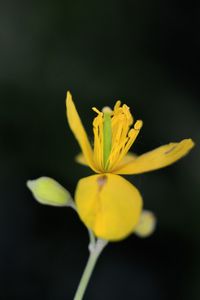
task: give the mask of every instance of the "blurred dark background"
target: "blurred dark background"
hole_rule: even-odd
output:
[[[65,97],[67,89],[71,91],[88,132],[92,135],[92,105],[100,108],[106,105],[112,106],[118,98],[128,104],[136,118],[144,119],[144,126],[134,148],[135,153],[142,153],[169,142],[191,137],[196,141],[196,148],[185,158],[169,168],[142,175],[128,177],[140,190],[144,198],[145,208],[154,211],[158,219],[157,230],[153,236],[143,240],[133,236],[119,243],[110,244],[101,257],[84,299],[116,299],[152,300],[179,299],[200,299],[200,208],[199,167],[200,159],[198,142],[200,125],[199,113],[200,103],[199,69],[200,37],[199,31],[200,5],[198,1],[188,2],[166,0],[162,1],[132,0],[85,1],[13,1],[0,1],[0,207],[0,286],[0,300],[22,299],[57,300],[72,299],[87,258],[87,231],[72,210],[42,206],[35,201],[26,187],[26,181],[44,175],[55,178],[73,193],[78,179],[91,174],[90,170],[74,163],[73,158],[80,150],[68,127],[65,115]]]

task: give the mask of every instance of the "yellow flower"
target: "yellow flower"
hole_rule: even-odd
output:
[[[89,176],[80,180],[77,186],[75,197],[78,212],[81,219],[95,234],[98,237],[108,240],[120,240],[136,230],[142,211],[142,198],[138,190],[126,180],[117,174],[137,174],[146,172],[164,167],[173,163],[188,153],[195,143],[190,139],[185,139],[178,143],[171,143],[139,156],[128,153],[130,148],[136,139],[143,124],[141,120],[134,122],[133,118],[127,105],[121,105],[121,101],[117,101],[113,110],[107,107],[100,111],[94,107],[93,109],[97,114],[93,121],[94,143],[93,149],[90,143],[75,106],[70,93],[68,91],[66,100],[67,114],[69,125],[75,136],[83,153],[76,158],[81,163],[87,165],[98,175]],[[152,222],[149,222],[149,218],[146,218],[151,226],[153,228]]]

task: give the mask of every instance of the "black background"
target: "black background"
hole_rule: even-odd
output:
[[[187,157],[172,166],[165,169],[142,175],[128,177],[140,190],[144,198],[145,208],[154,211],[158,219],[157,230],[153,236],[145,240],[132,236],[122,242],[109,244],[99,261],[84,299],[132,299],[137,300],[200,299],[200,276],[199,165],[200,159],[198,143],[200,125],[199,114],[199,67],[200,39],[199,28],[200,6],[197,1],[187,2],[167,0],[161,1],[134,0],[84,1],[15,1],[0,1],[0,241],[0,300],[22,299],[57,300],[72,299],[87,258],[87,231],[74,212],[69,209],[43,206],[35,201],[26,187],[26,181],[44,175],[55,178],[73,194],[78,179],[91,174],[90,170],[74,163],[73,158],[80,150],[68,127],[65,114],[65,96],[67,89],[71,91],[86,128],[92,137],[92,105],[101,108],[106,105],[112,106],[118,98],[129,105],[135,117],[144,119],[144,126],[133,149],[137,153],[142,153],[164,144],[190,137],[194,139],[197,145]]]

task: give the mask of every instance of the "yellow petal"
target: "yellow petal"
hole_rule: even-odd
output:
[[[53,179],[48,177],[40,177],[40,178],[33,180],[28,180],[27,182],[27,186],[31,191],[32,192],[34,197],[39,203],[54,206],[65,206],[69,205],[72,200],[69,192],[57,182]]]
[[[134,231],[135,227],[138,223],[142,207],[142,198],[138,190],[129,182],[120,176],[112,174],[102,174],[100,175],[94,175],[81,179],[78,184],[75,195],[75,199],[79,215],[84,224],[94,232],[96,236],[103,239],[112,241],[119,240],[124,238]]]
[[[93,157],[93,152],[86,133],[79,116],[71,96],[70,92],[67,92],[66,104],[67,112],[67,116],[69,124],[69,125],[77,140],[88,164],[96,173],[97,171],[94,164]]]
[[[155,216],[152,212],[145,210],[143,210],[140,216],[139,222],[134,231],[134,233],[140,237],[144,238],[149,236],[154,232],[156,224],[156,220]]]
[[[162,146],[144,154],[138,157],[132,161],[119,167],[112,171],[113,173],[118,174],[137,174],[146,172],[161,168],[169,165],[175,162],[187,154],[194,146],[194,142],[190,139],[185,139],[178,143],[172,143]]]

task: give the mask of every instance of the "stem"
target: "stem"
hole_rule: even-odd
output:
[[[75,295],[74,300],[82,300],[89,281],[93,271],[98,258],[103,250],[107,243],[108,242],[100,239],[99,239],[95,242],[94,247],[94,248],[89,247],[90,253],[89,258],[87,262],[86,266],[81,279],[77,290]],[[90,242],[91,240],[91,231],[90,233]]]
[[[96,241],[95,237],[93,233],[90,229],[88,229],[89,239],[90,239],[89,246],[90,247],[88,247],[90,252],[91,252],[95,249]]]
[[[92,253],[91,252],[86,266],[80,282],[74,298],[74,300],[80,300],[82,299],[87,286],[90,278],[92,274],[92,272],[96,263],[98,256],[96,256]]]

